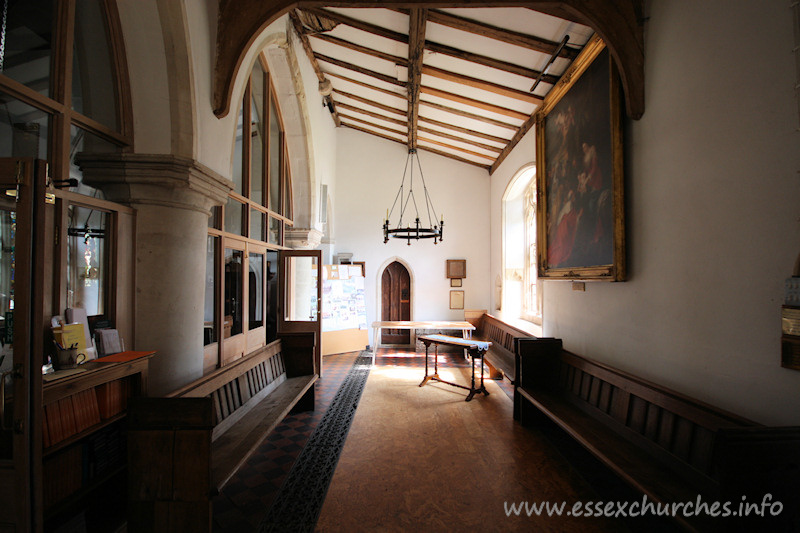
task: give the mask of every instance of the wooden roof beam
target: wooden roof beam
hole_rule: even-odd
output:
[[[313,53],[313,57],[320,61],[334,65],[371,77],[378,79],[387,83],[403,87],[407,87],[407,84],[398,80],[394,77],[344,61],[340,60],[318,53]]]
[[[356,112],[375,118],[388,122],[402,126],[406,126],[408,121],[388,117],[372,111],[348,104],[340,103],[339,106],[343,109],[345,109]]]
[[[532,79],[536,79],[540,75],[540,71],[511,63],[498,59],[469,52],[446,45],[426,41],[425,48],[435,53],[438,53],[473,63],[475,63],[509,73]],[[554,84],[558,81],[559,77],[551,74],[546,74],[542,77],[542,81],[550,84]]]
[[[483,169],[488,171],[491,165],[484,164],[446,152],[427,146],[423,145],[419,145],[418,148],[419,150],[423,150],[437,155],[457,161],[475,166]]]
[[[408,146],[409,150],[415,149],[417,142],[417,129],[422,72],[426,69],[423,65],[427,10],[426,8],[411,8],[409,17],[408,76]]]
[[[499,143],[504,145],[508,143],[509,139],[507,139],[462,127],[421,116],[419,120],[422,122],[434,125],[446,129],[459,132],[463,134],[472,136]]]
[[[460,147],[451,145],[450,144],[423,137],[419,137],[419,141],[430,143],[436,145],[441,146],[449,150],[459,151],[473,156],[483,158],[494,162],[494,156],[484,154]]]
[[[334,89],[333,92],[342,96],[346,97],[364,104],[366,104],[388,112],[404,116],[407,116],[407,111],[392,107],[354,94],[349,92]]]
[[[549,55],[553,54],[558,47],[559,43],[522,33],[500,28],[487,24],[441,11],[430,9],[428,17],[429,22],[435,23],[489,38]],[[564,47],[558,55],[571,60],[575,58],[580,50]]]
[[[495,146],[475,141],[462,137],[423,126],[419,126],[418,131],[434,135],[451,140],[477,147],[478,148],[498,154],[502,152],[502,149]]]
[[[628,115],[634,119],[641,118],[645,109],[644,56],[644,20],[642,0],[556,0],[482,0],[481,7],[509,7],[515,5],[531,8],[556,8],[574,16],[575,20],[595,30],[605,41],[619,68],[625,93]],[[230,112],[238,73],[257,37],[273,22],[290,10],[301,7],[297,0],[273,0],[269,2],[262,0],[220,0],[217,21],[215,60],[213,78],[213,111],[217,117],[224,117]],[[375,7],[374,0],[349,0],[337,3],[343,7]],[[305,0],[301,3],[304,9],[331,4],[323,0]],[[464,2],[433,3],[445,7],[468,7],[475,4]],[[330,19],[334,17],[327,11],[323,14]]]
[[[367,22],[361,21],[337,12],[330,11],[325,9],[309,7],[310,8],[303,8],[303,10],[332,20],[351,27],[371,34],[398,42],[408,44],[409,40],[409,36]]]
[[[333,72],[329,72],[328,75],[356,85],[401,99],[406,100],[406,96],[404,92],[402,93],[375,86],[365,82],[358,80]]]
[[[519,120],[524,121],[528,119],[530,115],[521,112],[467,97],[462,96],[457,94],[425,86],[421,86],[421,93],[427,94],[456,102],[495,113],[501,115],[507,116]]]
[[[385,139],[391,141],[396,142],[400,144],[407,145],[406,141],[401,140],[382,133],[359,126],[343,122],[341,127],[346,127]]]
[[[422,66],[422,72],[423,74],[496,94],[536,105],[540,105],[544,99],[528,92],[511,88],[472,77],[452,72],[432,66]]]
[[[372,122],[368,120],[353,116],[352,115],[342,114],[341,117],[344,120],[356,122],[389,132],[395,134],[406,137],[406,132],[401,130],[397,130],[393,128]]]
[[[355,51],[402,66],[407,67],[409,63],[407,59],[367,47],[323,33],[318,33],[316,34],[310,34],[311,37],[331,43]]]
[[[511,124],[498,120],[473,113],[426,100],[420,100],[421,104],[432,108],[473,120],[479,121],[499,127],[516,131],[518,127],[517,125]]]

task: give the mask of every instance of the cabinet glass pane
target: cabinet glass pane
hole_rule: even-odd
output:
[[[281,188],[282,136],[276,108],[273,100],[270,100],[269,127],[269,204],[268,208],[273,211],[280,213]]]
[[[259,62],[256,61],[251,78],[251,157],[250,180],[250,199],[264,206],[264,154],[265,150],[264,139],[264,102],[265,74]]]
[[[101,0],[76,0],[75,28],[73,54],[72,93],[72,105],[73,109],[115,130],[118,129],[115,89],[110,49],[107,37],[102,4]]]
[[[249,276],[248,280],[249,302],[249,330],[264,326],[264,255],[256,253],[249,253]]]
[[[28,157],[48,160],[48,135],[49,115],[0,92],[0,106],[4,110],[0,115],[0,157]]]
[[[221,229],[220,224],[220,215],[221,209],[218,205],[211,208],[211,213],[208,219],[208,228],[217,229]]]
[[[269,225],[269,229],[268,242],[274,244],[282,245],[281,232],[282,224],[281,220],[270,217]]]
[[[243,136],[244,114],[244,108],[242,105],[237,121],[233,158],[233,166],[232,170],[233,184],[233,191],[243,196]]]
[[[219,237],[207,236],[207,243],[205,283],[204,324],[204,345],[208,345],[218,341],[219,337],[218,335],[216,319],[217,299],[217,272],[215,265],[216,250],[218,245]]]
[[[243,329],[243,252],[239,250],[226,249],[224,258],[225,267],[224,307],[223,328],[223,333],[225,338],[242,333]]]
[[[316,321],[318,307],[317,272],[317,261],[315,257],[301,256],[286,257],[286,284],[285,321]]]
[[[108,228],[108,213],[94,209],[70,204],[68,209],[67,272],[67,307],[85,309],[88,316],[105,314],[106,282],[108,278],[107,267],[109,263],[106,255],[109,248],[107,228]]]
[[[266,268],[266,342],[269,343],[277,339],[278,297],[278,279],[279,253],[276,251],[268,250],[266,254],[267,263]]]
[[[264,233],[265,219],[266,215],[258,210],[252,209],[250,211],[250,238],[259,240],[263,242],[265,238]]]
[[[104,198],[102,191],[84,183],[83,174],[81,167],[81,160],[85,158],[90,160],[94,154],[100,154],[113,153],[119,150],[119,147],[85,130],[79,128],[75,126],[71,126],[70,149],[70,178],[74,178],[78,180],[79,185],[76,192],[89,196]]]
[[[225,207],[224,231],[240,235],[244,235],[243,230],[243,215],[245,206],[241,203],[230,197]]]
[[[4,198],[0,198],[0,239],[2,243],[0,250],[0,333],[4,342],[0,346],[0,374],[4,374],[12,369],[14,361],[13,338],[13,321],[14,299],[15,260],[16,214],[13,200],[3,194]],[[5,460],[12,459],[13,442],[12,431],[0,427],[0,459]],[[9,377],[5,391],[12,392],[13,388]],[[5,379],[4,375],[0,379]],[[11,397],[6,399],[11,401]]]
[[[56,2],[48,1],[15,1],[3,3],[8,7],[4,39],[6,44],[0,51],[0,73],[9,77],[43,95],[50,96],[50,70],[52,50],[54,10]]]

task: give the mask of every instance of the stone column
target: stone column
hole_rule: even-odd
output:
[[[229,180],[192,159],[168,155],[128,154],[93,155],[81,157],[79,163],[84,173],[84,182],[103,191],[107,199],[136,208],[136,258],[135,271],[136,287],[134,347],[138,350],[156,350],[157,354],[151,360],[148,394],[159,397],[203,375],[203,320],[207,226],[211,208],[224,203],[232,186]]]

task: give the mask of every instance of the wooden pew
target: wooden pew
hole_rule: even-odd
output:
[[[485,310],[465,310],[465,320],[473,324],[476,328],[472,335],[473,339],[492,342],[492,345],[486,353],[484,359],[490,371],[490,378],[495,379],[501,379],[504,375],[514,382],[516,376],[514,339],[520,337],[531,337],[531,334],[508,324],[490,314]]]
[[[131,403],[129,430],[129,531],[187,531],[211,531],[211,500],[289,412],[314,409],[314,384],[318,378],[314,363],[314,333],[308,334],[287,334],[262,349],[195,381],[163,398],[143,398]]]
[[[760,504],[767,493],[795,512],[800,496],[800,427],[766,427],[624,372],[564,350],[560,339],[519,338],[517,344],[514,418],[529,426],[555,423],[623,479],[653,501],[665,503],[696,502],[698,497],[710,505],[716,501],[730,501],[735,511],[742,501]],[[785,511],[782,517],[719,518],[676,516],[678,522],[689,530],[710,531],[773,527],[781,528],[790,513]]]

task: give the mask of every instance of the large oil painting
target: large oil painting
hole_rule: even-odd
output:
[[[625,258],[621,115],[619,86],[610,56],[600,40],[591,41],[574,64],[544,102],[537,118],[537,169],[539,192],[539,276],[544,278],[619,280],[625,280]]]

